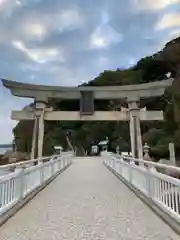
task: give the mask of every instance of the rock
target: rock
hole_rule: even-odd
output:
[[[2,159],[4,160],[8,160],[8,163],[15,163],[21,161],[25,161],[29,159],[29,157],[27,153],[20,152],[16,151],[17,152],[9,151],[8,151],[3,155]]]

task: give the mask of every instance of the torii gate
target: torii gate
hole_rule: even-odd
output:
[[[31,157],[34,158],[36,146],[38,146],[38,157],[42,156],[44,132],[44,120],[51,121],[118,121],[129,121],[130,125],[130,135],[132,156],[142,159],[143,155],[142,143],[140,125],[140,121],[155,121],[153,120],[162,121],[163,119],[163,111],[147,111],[138,107],[139,101],[146,98],[155,97],[163,95],[166,88],[172,85],[173,78],[165,80],[138,85],[114,86],[90,87],[88,86],[72,87],[46,86],[22,83],[3,79],[2,82],[5,87],[11,90],[12,95],[20,97],[33,98],[35,102],[35,109],[29,107],[21,111],[13,111],[11,116],[13,120],[34,120],[34,126],[32,144],[32,152]],[[124,109],[121,111],[94,111],[94,99],[110,99],[108,100],[119,99],[126,100],[128,104],[128,109]],[[80,99],[80,111],[55,111],[51,108],[47,108],[48,99]],[[36,144],[36,137],[38,134],[38,144]]]

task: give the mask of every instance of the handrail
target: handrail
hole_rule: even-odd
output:
[[[132,186],[143,194],[149,199],[151,200],[165,212],[180,224],[180,180],[172,177],[165,174],[160,173],[153,167],[162,167],[180,172],[180,168],[173,166],[167,166],[164,164],[155,163],[147,161],[137,159],[130,157],[121,156],[113,153],[107,152],[102,152],[102,156],[104,160],[104,164],[109,168]],[[136,166],[135,162],[139,162],[140,164]]]
[[[153,166],[154,167],[167,168],[165,169],[175,170],[180,173],[180,167],[178,167],[176,166],[163,164],[150,161],[142,160],[144,159],[139,159],[127,156],[123,156],[116,154],[114,154],[115,157],[120,158],[127,159],[127,160],[136,162],[145,164],[151,167]]]
[[[21,161],[16,163],[12,163],[0,166],[0,169],[5,169],[10,168],[17,167],[30,164],[33,163],[40,162],[38,161],[43,161],[51,158],[49,157],[41,157],[43,158],[34,159],[25,161]]]
[[[24,168],[25,164],[39,161],[39,159],[36,159],[25,162],[20,162],[16,164],[11,164],[8,166],[16,166],[15,171],[0,177],[0,216],[2,215],[19,202],[23,199],[29,194],[33,191],[45,184],[46,185],[48,180],[55,176],[70,165],[74,156],[74,152],[68,152],[61,155],[56,155],[49,157],[40,158],[41,161],[45,159],[50,159],[46,162],[41,162],[41,164],[31,166]]]
[[[16,163],[12,163],[4,165],[1,165],[0,167],[0,171],[1,169],[4,170],[10,168],[19,167],[24,165],[25,166],[29,164],[40,162],[42,162],[49,159],[49,160],[53,157],[60,156],[58,155],[51,155],[53,156],[48,156],[35,159],[25,161],[21,161]],[[64,154],[73,153],[70,151],[68,152],[62,152],[61,155],[63,156]]]

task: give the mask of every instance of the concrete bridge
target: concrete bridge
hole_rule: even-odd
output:
[[[68,152],[63,154],[46,158],[29,161],[25,163],[12,164],[5,167],[10,167],[15,169],[15,171],[0,178],[0,221],[1,225],[0,230],[0,239],[9,240],[56,240],[70,240],[74,239],[81,240],[108,240],[112,239],[135,240],[142,240],[146,239],[151,240],[178,240],[180,232],[180,181],[157,172],[153,168],[157,164],[138,160],[140,165],[134,165],[135,159],[122,157],[113,153],[103,152],[101,157],[75,157],[73,152]],[[179,169],[175,167],[167,166],[169,168],[174,168]],[[35,166],[34,163],[40,163]]]

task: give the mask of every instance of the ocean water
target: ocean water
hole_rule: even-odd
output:
[[[1,147],[0,145],[0,155],[2,155],[8,150],[12,150],[12,147]]]

